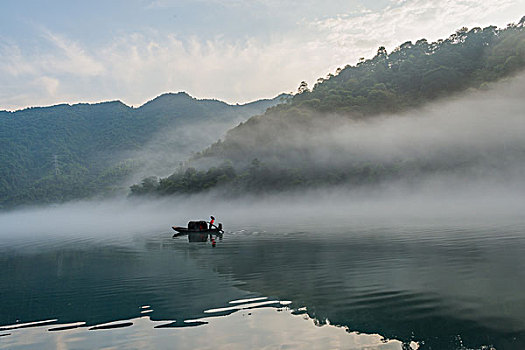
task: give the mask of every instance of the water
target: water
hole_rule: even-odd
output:
[[[305,223],[293,226],[277,223],[231,227],[214,248],[209,243],[190,243],[184,238],[171,239],[171,232],[144,232],[104,237],[74,236],[67,239],[48,236],[9,240],[0,243],[0,349],[63,348],[85,349],[109,347],[132,348],[274,348],[427,349],[525,349],[525,222],[517,218],[501,220],[416,220],[406,221]],[[38,320],[48,322],[24,325]]]

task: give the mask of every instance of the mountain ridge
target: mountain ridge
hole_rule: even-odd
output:
[[[255,114],[262,113],[267,107],[280,102],[278,98],[256,101],[248,105],[230,105],[217,100],[198,100],[185,93],[160,95],[139,108],[130,107],[118,100],[95,103],[60,104],[46,107],[33,107],[11,112],[7,111],[0,112],[0,143],[3,153],[0,157],[0,205],[6,207],[17,204],[61,201],[88,197],[95,194],[114,191],[115,185],[122,190],[122,186],[117,184],[138,169],[147,157],[143,154],[138,161],[134,153],[139,152],[155,138],[157,133],[169,130],[183,130],[191,125],[197,128],[203,123],[213,126],[218,138],[227,129]],[[164,151],[159,145],[154,151],[189,155],[189,150],[179,151],[187,146],[183,143],[171,143]],[[197,147],[202,147],[217,140],[207,133]]]
[[[525,68],[525,16],[516,24],[510,24],[502,30],[494,26],[467,28],[461,28],[444,40],[429,43],[426,39],[403,43],[389,54],[382,45],[373,58],[361,60],[356,66],[349,65],[324,78],[319,78],[312,90],[304,80],[300,85],[297,93],[286,102],[267,109],[264,114],[254,116],[228,131],[225,137],[192,157],[189,166],[153,183],[133,185],[132,194],[161,194],[195,193],[223,187],[226,193],[241,193],[279,191],[288,189],[339,184],[359,185],[365,183],[378,183],[385,179],[417,176],[421,173],[450,171],[462,166],[463,160],[451,153],[450,159],[436,159],[436,163],[429,163],[424,157],[415,161],[399,155],[401,160],[383,162],[372,159],[363,162],[357,153],[353,159],[346,158],[344,164],[337,161],[337,155],[355,152],[361,145],[357,144],[350,150],[342,130],[353,133],[348,124],[371,121],[380,116],[392,116],[412,110],[416,115],[419,109],[430,103],[447,103],[451,98],[470,90],[479,91],[490,89],[491,84],[513,76]],[[468,160],[473,164],[484,156],[473,151]],[[317,155],[334,159],[327,168]],[[335,136],[340,143],[325,142]],[[311,146],[307,140],[316,140]],[[316,142],[323,146],[317,150]]]
[[[65,106],[71,107],[80,106],[91,106],[111,104],[122,104],[122,105],[132,109],[139,109],[149,104],[158,102],[160,100],[166,97],[183,97],[188,98],[194,101],[213,102],[218,102],[225,105],[232,106],[239,106],[244,107],[260,103],[262,102],[279,100],[282,98],[289,98],[291,95],[287,93],[281,93],[272,98],[263,98],[243,103],[228,103],[219,99],[211,98],[198,98],[191,95],[185,91],[180,91],[178,92],[165,92],[149,100],[138,106],[129,105],[118,99],[114,100],[91,102],[60,103],[42,106],[29,106],[14,110],[10,110],[0,109],[0,113],[6,113],[10,114],[22,111],[29,110],[42,109]]]

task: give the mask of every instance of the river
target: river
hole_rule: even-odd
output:
[[[225,224],[226,233],[214,248],[211,243],[189,243],[186,237],[173,238],[169,230],[146,230],[125,234],[83,235],[28,235],[4,240],[0,245],[0,349],[86,349],[110,347],[133,349],[185,348],[192,349],[301,348],[320,349],[520,349],[525,348],[525,223],[519,215],[497,219],[437,219],[329,220],[325,223],[307,219],[290,226],[289,222]]]

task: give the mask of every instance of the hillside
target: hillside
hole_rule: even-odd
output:
[[[25,109],[13,112],[0,111],[0,146],[2,150],[0,161],[0,207],[26,203],[56,202],[87,197],[96,194],[108,194],[123,188],[126,179],[132,180],[134,174],[144,171],[156,173],[161,166],[150,162],[167,163],[172,168],[190,155],[193,149],[202,149],[222,135],[226,130],[253,115],[262,113],[269,107],[282,101],[283,96],[268,100],[262,100],[243,105],[231,105],[215,100],[198,100],[184,93],[162,95],[138,108],[132,108],[119,101],[90,104],[60,105]]]
[[[421,129],[414,120],[425,115],[434,120],[428,127],[440,129],[439,118],[447,117],[445,110],[450,109],[449,115],[457,119],[444,121],[454,123],[465,114],[465,107],[454,102],[459,96],[476,93],[481,95],[463,103],[474,111],[483,105],[478,114],[488,113],[486,118],[493,118],[499,113],[497,99],[498,82],[514,76],[525,67],[525,17],[517,24],[510,24],[504,30],[491,26],[484,28],[462,28],[446,39],[430,43],[425,39],[404,43],[390,53],[380,46],[376,56],[367,60],[363,59],[355,66],[348,66],[319,80],[312,90],[302,81],[296,94],[285,103],[268,109],[264,114],[256,116],[229,131],[226,137],[193,157],[191,167],[181,168],[170,176],[159,180],[152,178],[131,188],[133,194],[153,193],[157,194],[190,193],[207,191],[213,188],[223,188],[228,194],[262,192],[341,184],[355,186],[378,184],[386,180],[412,179],[422,174],[450,172],[474,168],[481,161],[487,166],[497,168],[502,158],[497,145],[483,153],[478,149],[464,150],[441,147],[426,150],[429,154],[399,153],[394,157],[381,156],[392,152],[388,147],[381,150],[374,145],[382,145],[381,137],[392,138],[399,131],[407,133],[406,140],[416,136],[409,132],[427,133],[433,130]],[[391,117],[408,116],[414,130],[408,131],[393,129],[389,135],[381,134],[381,117]],[[458,137],[470,137],[468,127]],[[466,117],[474,128],[477,122]],[[367,140],[360,137],[364,133],[369,133]],[[523,106],[515,110],[519,117]],[[407,147],[400,138],[399,142],[402,148]],[[484,161],[488,154],[491,158],[490,162]],[[451,146],[459,140],[449,140]],[[493,104],[486,102],[494,97]],[[417,141],[411,148],[418,147]],[[514,121],[519,129],[519,121]],[[517,148],[522,151],[521,143]]]

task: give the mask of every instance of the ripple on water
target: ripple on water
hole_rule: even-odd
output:
[[[400,342],[390,341],[383,346],[379,334],[406,342],[424,340],[428,347],[441,349],[456,348],[458,333],[464,348],[476,349],[485,344],[504,344],[510,339],[520,346],[525,334],[525,300],[523,296],[525,273],[518,267],[525,264],[525,233],[522,226],[491,226],[415,225],[408,224],[388,227],[330,227],[326,225],[308,231],[292,228],[240,230],[229,233],[213,249],[209,243],[191,244],[186,240],[173,240],[170,234],[134,238],[125,244],[118,240],[96,241],[74,239],[56,247],[27,243],[28,251],[2,255],[0,259],[8,268],[0,271],[0,288],[3,292],[7,323],[17,318],[53,321],[53,324],[1,330],[2,347],[9,348],[25,339],[31,339],[29,348],[52,348],[56,338],[40,341],[42,334],[36,331],[56,329],[49,334],[62,334],[72,349],[93,340],[94,347],[133,347],[155,338],[159,347],[187,344],[204,347],[219,339],[221,344],[236,344],[242,347],[252,341],[262,347],[282,344],[295,348],[351,347],[356,344],[372,344],[368,348],[399,348]],[[88,332],[89,327],[107,327],[107,320],[114,320],[121,328],[99,328],[97,332]],[[293,301],[298,311],[290,311],[280,299]],[[364,338],[352,336],[354,331],[364,332]],[[326,319],[331,326],[314,327],[314,323],[321,325]],[[108,338],[120,339],[115,345]],[[284,329],[290,338],[283,337]],[[363,349],[369,345],[355,345]]]

